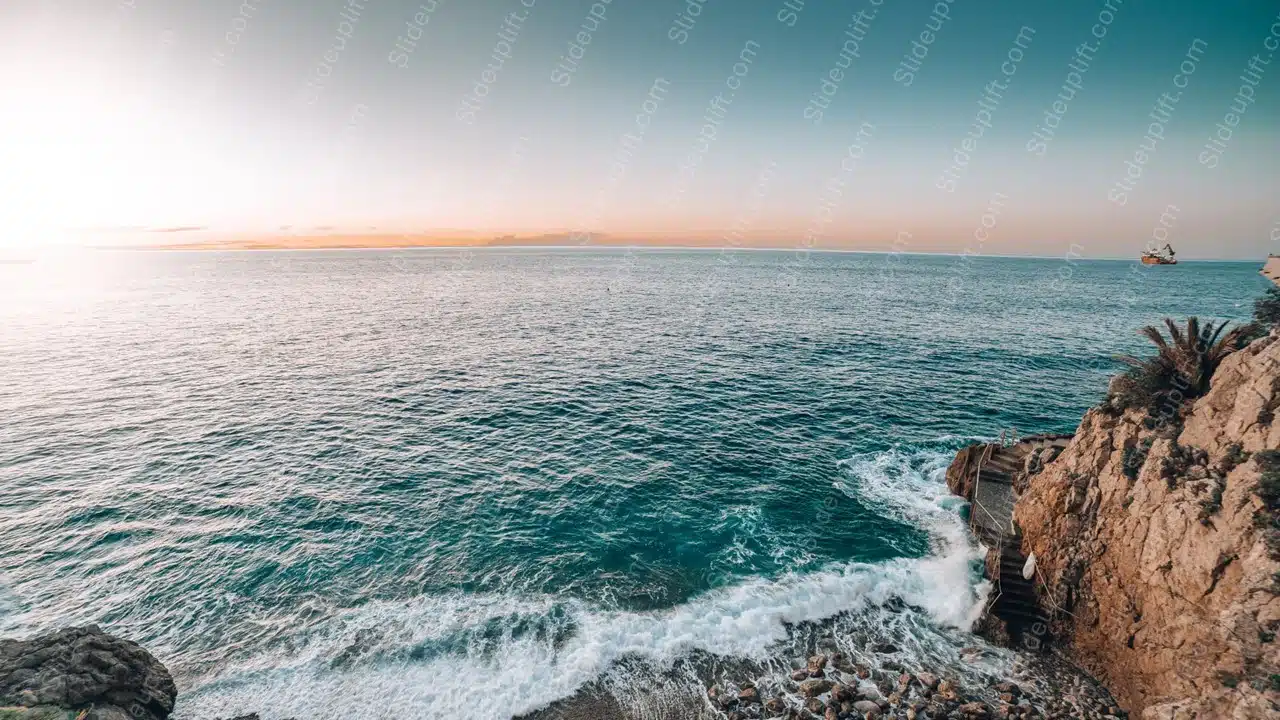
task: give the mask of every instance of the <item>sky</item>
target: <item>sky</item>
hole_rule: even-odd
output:
[[[606,234],[649,239],[701,236],[737,245],[1130,258],[1152,241],[1169,241],[1183,258],[1258,258],[1280,250],[1280,1],[1005,0],[33,0],[0,7],[0,233],[11,240],[58,229],[195,227],[256,232],[321,227],[368,231]]]

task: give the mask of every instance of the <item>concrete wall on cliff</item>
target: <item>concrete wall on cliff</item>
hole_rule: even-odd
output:
[[[1215,373],[1210,393],[1194,402],[1181,425],[1150,426],[1141,413],[1092,409],[1085,415],[1070,446],[1031,481],[1016,503],[1015,518],[1023,533],[1023,552],[1037,554],[1042,605],[1054,615],[1054,632],[1075,661],[1103,682],[1129,711],[1145,718],[1280,718],[1280,593],[1280,564],[1256,518],[1263,505],[1257,493],[1262,468],[1255,453],[1280,447],[1280,339],[1273,334],[1230,356]]]

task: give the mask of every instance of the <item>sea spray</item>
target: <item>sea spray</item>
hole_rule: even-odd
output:
[[[840,490],[890,516],[924,527],[933,538],[934,554],[875,563],[834,563],[818,571],[772,578],[749,578],[737,584],[709,591],[671,609],[649,612],[610,610],[581,600],[500,595],[426,596],[399,602],[377,602],[346,612],[282,645],[299,649],[245,659],[189,681],[195,688],[180,699],[179,718],[204,718],[232,711],[259,711],[270,717],[341,718],[372,707],[385,716],[505,718],[533,710],[570,695],[592,680],[611,677],[614,685],[635,686],[618,674],[659,673],[701,652],[770,664],[795,649],[797,627],[826,621],[839,630],[832,637],[890,640],[902,647],[901,659],[914,667],[957,661],[960,644],[974,641],[964,634],[987,592],[972,568],[976,555],[941,479],[945,453],[891,451],[855,456],[842,463]],[[847,654],[857,658],[866,650],[866,642],[849,644]]]

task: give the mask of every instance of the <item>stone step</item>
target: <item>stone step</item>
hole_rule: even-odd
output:
[[[1013,473],[1021,471],[1025,462],[1020,459],[1012,457],[1000,457],[991,460],[984,464],[983,469],[984,473],[992,469],[1007,473]]]
[[[981,472],[979,479],[980,483],[999,483],[1008,485],[1012,484],[1011,476],[1006,472],[988,467],[984,467]]]
[[[1002,573],[1009,573],[1021,577],[1022,571],[1026,562],[1025,558],[1017,557],[1010,557],[1008,554],[1001,557],[1000,566]]]
[[[1030,598],[1034,600],[1035,596],[1034,587],[1025,581],[1019,582],[1011,580],[1002,579],[1000,583],[1000,590],[1006,594],[1015,594],[1019,596]]]
[[[1036,622],[1043,622],[1047,624],[1048,620],[1037,607],[1023,604],[1015,604],[1005,603],[999,599],[991,606],[991,611],[998,617],[1008,623],[1017,622],[1031,623]]]
[[[1032,601],[1022,596],[1011,595],[1007,592],[1001,592],[994,605],[997,610],[1002,612],[1007,611],[1038,616],[1042,615],[1039,606]]]

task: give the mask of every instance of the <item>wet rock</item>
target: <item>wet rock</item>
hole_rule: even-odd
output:
[[[827,706],[819,699],[815,697],[811,697],[805,702],[804,706],[806,710],[815,715],[820,715],[824,714]]]
[[[854,710],[860,717],[869,718],[879,718],[882,713],[879,705],[874,702],[867,700],[860,700],[854,704]]]
[[[916,678],[922,687],[928,690],[932,690],[936,688],[939,682],[938,677],[932,673],[924,672],[916,674]]]
[[[864,700],[868,700],[873,702],[877,702],[883,697],[877,688],[873,686],[861,686],[857,688],[858,698]]]
[[[797,682],[800,682],[809,678],[809,671],[805,669],[797,669],[791,673],[791,679]]]
[[[985,718],[989,718],[991,714],[988,707],[984,703],[978,702],[969,702],[960,706],[957,710],[963,718],[970,718],[977,720]]]
[[[743,704],[753,704],[759,702],[759,694],[755,687],[749,686],[740,690],[737,697],[738,701]]]
[[[1017,684],[1010,682],[1002,682],[995,685],[994,687],[998,692],[1012,695],[1014,697],[1018,697],[1022,694],[1022,690]]]
[[[800,683],[799,688],[799,692],[806,697],[812,698],[827,692],[832,688],[833,684],[829,681],[822,679],[809,679]]]
[[[828,659],[826,655],[820,654],[808,658],[807,664],[807,668],[810,673],[821,673],[827,665]]]
[[[878,643],[873,647],[873,651],[880,654],[893,654],[899,652],[899,648],[895,644],[888,642],[881,642],[883,643]]]
[[[786,711],[787,707],[784,700],[779,697],[774,697],[764,702],[763,707],[767,715],[774,716],[781,715]]]
[[[93,709],[89,716],[104,720],[165,720],[172,711],[177,689],[166,668],[145,650],[135,643],[108,635],[95,626],[69,628],[23,641],[0,639],[0,706],[31,708],[38,706],[74,711]]]

